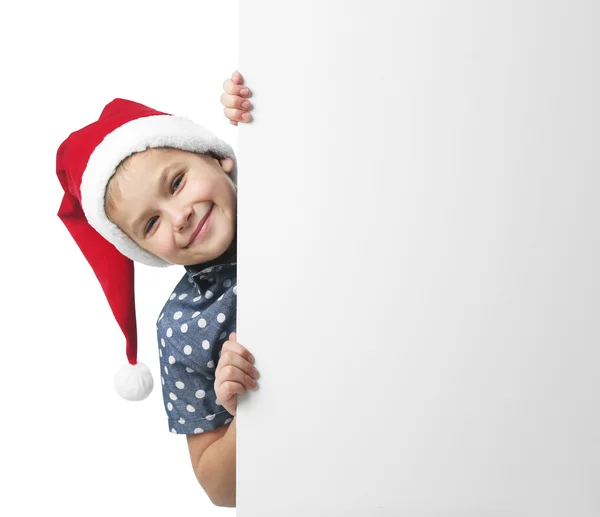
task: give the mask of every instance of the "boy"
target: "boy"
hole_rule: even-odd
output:
[[[197,479],[215,505],[235,508],[235,420],[237,396],[257,387],[254,359],[236,340],[237,166],[232,148],[204,128],[183,117],[176,117],[125,99],[115,99],[105,107],[98,120],[70,135],[57,151],[57,175],[65,193],[58,213],[98,277],[113,312],[126,338],[127,364],[116,375],[115,386],[120,395],[129,400],[143,400],[152,391],[153,381],[149,369],[137,360],[137,341],[134,300],[133,261],[159,267],[174,264],[184,265],[186,272],[167,302],[157,322],[162,387],[170,430],[177,434],[186,434],[190,456]],[[231,122],[248,120],[240,73],[235,72],[225,83],[221,101]]]

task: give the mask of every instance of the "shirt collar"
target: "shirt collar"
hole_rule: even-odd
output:
[[[211,261],[199,264],[184,266],[189,276],[195,277],[216,265],[236,265],[237,261],[237,235],[235,235],[230,246],[222,255]]]

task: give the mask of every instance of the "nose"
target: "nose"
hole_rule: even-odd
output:
[[[171,223],[176,231],[181,231],[186,228],[193,212],[192,206],[173,203],[169,203],[165,210],[171,222]]]

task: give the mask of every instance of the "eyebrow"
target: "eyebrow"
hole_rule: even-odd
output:
[[[165,167],[162,171],[157,183],[159,188],[163,185],[171,171],[182,166],[182,163],[176,162]],[[140,216],[136,218],[132,224],[132,229],[134,234],[142,238],[145,235],[139,233],[140,229],[139,227],[145,220],[147,216],[148,210],[144,210]]]

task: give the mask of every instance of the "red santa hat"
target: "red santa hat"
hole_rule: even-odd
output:
[[[64,192],[58,214],[91,266],[101,285],[117,322],[125,336],[128,363],[115,375],[115,389],[126,400],[142,400],[150,394],[154,384],[149,368],[137,360],[137,336],[134,291],[134,260],[150,266],[163,267],[170,264],[142,249],[106,216],[104,205],[106,188],[118,165],[130,155],[154,147],[170,147],[198,153],[211,153],[220,158],[231,158],[234,163],[230,176],[233,182],[237,184],[237,162],[231,146],[188,118],[171,115],[125,99],[115,99],[106,105],[97,121],[71,134],[60,146],[57,152],[56,171]]]

